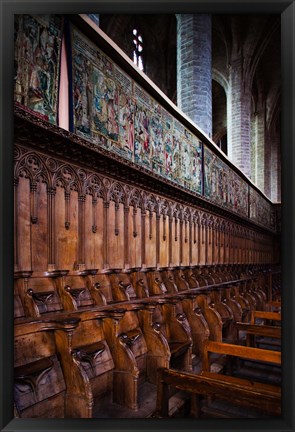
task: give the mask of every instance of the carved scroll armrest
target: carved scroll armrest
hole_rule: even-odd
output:
[[[63,318],[59,318],[52,320],[46,321],[44,321],[49,323],[50,322],[54,324],[54,328],[55,330],[59,330],[70,331],[75,329],[78,325],[81,320],[80,318],[76,317],[61,317]]]
[[[16,383],[29,385],[28,386],[33,390],[31,391],[35,392],[38,385],[43,376],[50,371],[53,367],[54,363],[50,358],[43,358],[36,361],[27,364],[22,366],[16,367],[14,370],[14,376]]]
[[[85,292],[86,288],[72,288],[68,285],[66,285],[65,288],[66,291],[71,294],[71,296],[75,298],[77,300],[79,300],[81,295],[82,296]]]
[[[93,294],[97,303],[98,304],[102,303],[104,305],[108,304],[105,296],[101,290],[101,286],[99,282],[95,282],[97,283],[94,283],[93,288],[92,294]]]
[[[99,342],[80,347],[78,347],[72,350],[72,353],[73,357],[80,361],[88,363],[91,367],[91,369],[95,369],[95,362],[98,356],[100,356],[105,350],[105,346],[103,342],[99,340]]]
[[[228,313],[228,319],[233,319],[234,317],[232,309],[231,309],[229,305],[228,307],[228,303],[227,299],[223,299],[222,301],[222,305],[223,304],[225,308]]]
[[[141,336],[140,330],[139,329],[136,329],[123,333],[119,335],[119,339],[124,343],[129,346],[132,346]]]
[[[160,333],[161,329],[161,324],[158,322],[154,322],[152,326],[153,330],[158,333]]]
[[[49,302],[54,296],[54,291],[47,291],[41,292],[43,291],[38,292],[34,292],[33,289],[29,288],[27,291],[28,295],[32,297],[35,301],[45,304]]]

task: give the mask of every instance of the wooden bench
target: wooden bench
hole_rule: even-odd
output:
[[[192,394],[190,415],[198,418],[201,410],[200,405],[200,395],[215,397],[226,400],[234,405],[239,405],[258,409],[272,415],[281,415],[281,390],[279,386],[258,383],[253,381],[204,371],[198,374],[173,370],[171,369],[163,368],[158,370],[156,417],[167,417],[169,404],[169,385],[179,390],[187,391]]]
[[[280,312],[281,310],[281,301],[277,301],[271,300],[273,301],[268,301],[265,306],[266,307],[266,311],[271,312]]]
[[[210,371],[209,353],[213,353],[218,354],[227,355],[240,358],[268,363],[272,363],[276,365],[281,365],[281,353],[277,351],[273,351],[262,349],[231,344],[217,342],[208,340],[204,343],[203,352],[203,371]]]
[[[249,323],[236,322],[237,337],[237,341],[240,341],[239,335],[240,331],[246,332],[246,345],[249,347],[255,347],[256,340],[255,339],[256,336],[260,336],[266,338],[277,339],[281,339],[281,326],[258,325]],[[270,345],[275,345],[272,341]],[[280,340],[278,343],[280,344]]]
[[[251,311],[251,315],[250,322],[252,324],[256,324],[256,320],[261,320],[269,322],[276,322],[280,323],[281,321],[281,313],[277,312],[260,311],[256,310],[255,311]]]

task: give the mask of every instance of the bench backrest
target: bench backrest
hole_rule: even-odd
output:
[[[246,359],[273,363],[281,366],[281,353],[277,351],[272,351],[264,349],[248,347],[237,345],[218,342],[208,340],[204,343],[203,352],[203,364],[202,366],[204,371],[210,371],[209,352],[214,353],[238,357]]]

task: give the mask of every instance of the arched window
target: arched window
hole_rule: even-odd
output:
[[[138,66],[140,70],[144,71],[143,58],[143,40],[142,36],[138,30],[134,28],[133,31],[133,59],[134,63]]]

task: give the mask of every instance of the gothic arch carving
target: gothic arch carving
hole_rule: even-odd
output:
[[[140,190],[137,188],[132,188],[128,197],[127,201],[127,205],[130,205],[134,207],[135,208],[140,207],[138,208],[142,208],[143,204],[143,199],[141,190]]]
[[[53,187],[60,187],[64,188],[66,193],[70,193],[72,191],[77,191],[80,195],[82,192],[82,188],[81,183],[76,173],[72,167],[71,165],[65,164],[61,166],[60,166],[57,171],[54,175],[52,181]]]
[[[116,204],[120,204],[121,203],[125,205],[126,205],[126,193],[123,186],[120,182],[114,181],[111,185],[110,190],[109,188],[108,196],[110,201],[114,201]]]
[[[169,215],[170,212],[171,204],[167,199],[160,201],[159,210],[160,214],[161,214],[165,216]]]
[[[29,178],[31,187],[38,182],[42,182],[47,184],[48,187],[50,183],[50,176],[44,162],[40,157],[40,156],[33,152],[31,152],[23,155],[19,160],[15,167],[15,178],[17,179],[20,177]]]
[[[91,174],[87,179],[85,183],[85,193],[92,196],[94,200],[95,199],[99,197],[102,198],[106,195],[103,183],[101,177],[96,174]]]
[[[151,212],[156,212],[158,215],[159,211],[159,201],[158,197],[157,197],[153,194],[148,194],[146,200],[147,206],[146,204],[146,209],[150,211]]]

